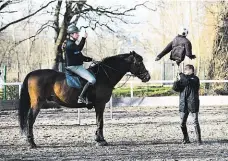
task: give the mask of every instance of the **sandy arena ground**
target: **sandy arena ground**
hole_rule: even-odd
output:
[[[106,109],[105,118],[104,135],[110,146],[102,147],[97,146],[94,140],[94,133],[96,128],[95,121],[95,114],[94,110],[81,109],[81,122],[78,126],[77,113],[77,109],[55,109],[41,110],[36,121],[34,129],[35,141],[41,147],[36,149],[29,149],[24,139],[20,134],[17,119],[17,111],[0,111],[0,160],[38,160],[57,161],[61,160],[65,161],[72,160],[100,160],[104,161],[109,160],[171,160],[175,161],[184,160],[189,160],[200,161],[205,160],[216,161],[214,160],[223,161],[228,160],[228,107],[201,107],[200,116],[200,121],[202,133],[203,145],[198,146],[195,141],[195,137],[194,128],[191,122],[191,116],[189,120],[188,128],[190,139],[192,143],[188,145],[181,145],[182,136],[179,126],[179,115],[177,107],[159,107],[155,108],[149,107],[121,107],[113,109],[113,118],[111,121],[109,108]]]

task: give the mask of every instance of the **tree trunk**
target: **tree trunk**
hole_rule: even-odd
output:
[[[218,19],[218,23],[219,25],[213,47],[213,53],[212,58],[210,62],[209,69],[208,73],[209,79],[222,80],[227,80],[228,78],[228,30],[228,11],[226,8],[228,7],[228,3],[226,2],[220,2],[219,8],[220,12]],[[211,86],[214,92],[213,93],[219,94],[223,95],[228,94],[228,83],[216,83],[212,85]]]
[[[53,69],[56,70],[62,71],[62,69],[59,69],[59,66],[64,67],[63,52],[61,48],[62,44],[66,38],[67,36],[67,35],[66,31],[69,24],[71,23],[77,24],[79,17],[80,19],[80,14],[75,15],[73,14],[76,13],[80,13],[80,11],[83,7],[83,4],[87,1],[83,1],[83,3],[80,1],[76,2],[77,7],[75,9],[73,2],[69,0],[66,1],[66,10],[64,15],[63,20],[60,27],[58,27],[59,22],[59,15],[62,2],[63,1],[59,0],[57,5],[56,7],[54,19],[55,19],[54,25],[55,23],[55,30],[56,34],[55,39],[55,44],[54,48],[55,58],[53,63],[52,61],[53,67]],[[71,22],[71,21],[73,17],[74,16],[76,17],[73,22]],[[61,64],[61,65],[59,64],[60,62]]]

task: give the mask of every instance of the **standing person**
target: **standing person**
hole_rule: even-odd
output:
[[[190,59],[194,59],[197,57],[194,55],[192,55],[192,47],[191,43],[186,37],[188,34],[188,30],[186,28],[182,28],[180,32],[165,48],[156,58],[155,61],[159,61],[160,59],[171,51],[170,59],[174,61],[176,61],[177,65],[179,66],[181,62],[185,59],[185,55],[189,57]]]
[[[79,30],[74,23],[73,25],[68,26],[67,30],[68,38],[66,42],[65,53],[66,51],[66,56],[67,68],[69,69],[76,74],[88,81],[83,88],[83,89],[78,99],[78,103],[84,103],[88,104],[89,103],[87,99],[84,97],[85,93],[90,85],[94,85],[96,81],[95,77],[87,70],[83,67],[83,61],[88,62],[92,61],[92,58],[84,56],[81,51],[82,51],[83,47],[84,47],[87,36],[87,33],[85,33],[84,38],[83,36],[79,44],[76,44],[76,40],[78,40],[79,36]]]
[[[201,132],[199,123],[198,119],[199,107],[199,93],[200,83],[199,79],[194,73],[194,66],[189,64],[185,66],[184,70],[184,74],[180,72],[180,80],[179,80],[175,82],[174,83],[173,89],[178,92],[180,92],[179,105],[179,109],[181,121],[181,129],[184,137],[183,142],[185,144],[190,143],[186,125],[187,120],[189,113],[191,114],[193,118],[193,122],[195,129],[198,144],[202,144],[201,137]]]

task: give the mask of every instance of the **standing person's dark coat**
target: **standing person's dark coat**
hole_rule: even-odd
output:
[[[176,82],[176,86],[174,90],[180,92],[179,105],[179,111],[182,112],[190,112],[194,113],[199,112],[199,92],[200,82],[198,77],[193,74],[189,75],[186,75],[182,73],[180,73],[180,80]]]
[[[179,111],[181,120],[180,124],[183,135],[184,136],[183,141],[184,144],[190,143],[186,124],[189,114],[191,114],[193,118],[193,122],[195,129],[197,140],[200,145],[202,143],[201,136],[201,132],[199,123],[198,119],[199,111],[199,94],[200,82],[198,77],[194,75],[194,66],[189,64],[185,66],[184,73],[186,74],[180,73],[180,80],[174,82],[173,89],[178,92],[180,92],[179,103]]]

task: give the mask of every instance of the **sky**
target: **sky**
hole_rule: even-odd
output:
[[[141,34],[140,30],[139,29],[143,26],[144,30],[150,30],[151,26],[157,28],[158,30],[161,24],[160,19],[161,14],[160,16],[162,10],[167,10],[168,13],[170,9],[165,5],[164,4],[172,2],[173,3],[183,3],[183,2],[187,4],[190,1],[184,1],[174,0],[176,1],[167,0],[163,1],[149,0],[150,1],[146,4],[151,8],[156,10],[157,11],[152,11],[147,9],[143,7],[139,7],[136,11],[132,12],[133,16],[128,17],[125,19],[132,23],[138,23],[136,24],[130,25],[132,24],[127,24],[119,23],[116,25],[113,24],[113,28],[118,31],[131,32],[133,32],[136,36],[140,36]],[[7,15],[2,19],[0,19],[3,22],[9,22],[13,20],[28,14],[29,10],[35,11],[37,9],[42,5],[47,3],[49,1],[47,0],[26,0],[19,5],[17,4],[11,7],[19,10],[20,11],[15,14]],[[112,7],[118,7],[123,6],[126,8],[130,8],[134,6],[139,3],[142,3],[142,0],[108,0],[108,4],[106,0],[88,0],[88,4],[89,4],[95,7],[99,6]],[[33,29],[38,28],[41,24],[45,22],[49,19],[52,19],[53,16],[49,14],[36,14],[38,15],[31,19],[32,26]],[[189,26],[189,10],[184,8],[181,9],[183,10],[179,12],[184,15],[184,18],[181,23],[180,26]],[[88,22],[86,22],[81,19],[80,18],[78,25],[79,27],[84,25]],[[53,11],[52,7],[55,7],[55,3],[45,10],[45,12],[49,12]],[[89,34],[93,34],[93,32],[89,31],[86,32],[92,32]],[[101,19],[101,21],[105,21],[105,19]],[[196,2],[194,0],[190,2]],[[151,25],[146,25],[149,24]]]
[[[97,32],[111,38],[113,37],[113,35],[118,37],[125,36],[130,40],[143,41],[156,41],[152,45],[154,49],[157,52],[168,42],[172,40],[173,37],[177,35],[180,28],[185,27],[189,28],[191,34],[189,38],[192,39],[192,35],[196,35],[200,32],[201,28],[198,27],[200,22],[202,21],[202,17],[204,10],[201,8],[197,8],[198,1],[192,0],[194,1],[167,0],[161,1],[149,0],[147,4],[149,8],[150,8],[156,11],[149,10],[144,7],[138,7],[136,11],[132,12],[132,16],[125,17],[125,19],[134,24],[126,24],[118,22],[117,24],[109,24],[114,30],[119,32],[114,34],[109,32],[106,30],[97,30]],[[40,13],[31,19],[29,25],[27,23],[23,25],[19,24],[14,25],[10,28],[12,29],[13,27],[17,37],[21,38],[25,37],[29,27],[30,29],[30,34],[34,33],[42,24],[53,18],[53,15],[46,13],[49,12],[53,12],[55,7],[56,3],[54,3],[42,12],[46,14]],[[20,5],[15,5],[11,7],[18,9],[19,7],[19,12],[9,16],[4,17],[4,20],[8,22],[28,14],[29,10],[32,12],[38,9],[41,5],[46,4],[49,0],[26,0]],[[126,9],[131,8],[137,4],[142,2],[142,0],[108,0],[108,4],[106,0],[88,0],[88,4],[92,5],[94,7],[100,6],[116,8],[122,6]],[[53,29],[51,29],[42,35],[43,37],[47,37],[53,40]],[[93,39],[97,37],[96,33],[91,30],[87,29],[90,38]],[[78,23],[78,27],[86,25],[89,22],[86,22],[81,18]],[[82,28],[81,35],[84,35],[84,30]],[[192,20],[194,22],[192,26],[189,25]],[[101,21],[107,21],[104,17]],[[24,35],[20,33],[24,31]]]
[[[113,47],[115,44],[108,46],[106,40],[119,36],[124,36],[128,39],[127,41],[121,40],[118,43],[121,53],[131,49],[135,49],[145,55],[149,55],[145,61],[148,61],[147,67],[151,65],[151,68],[155,68],[151,62],[154,61],[154,57],[177,35],[181,27],[189,27],[189,33],[188,37],[193,43],[193,55],[200,52],[196,50],[199,43],[195,40],[200,38],[199,34],[201,33],[204,20],[205,11],[203,5],[199,4],[203,1],[198,1],[194,0],[190,1],[170,0],[157,1],[149,0],[149,7],[156,10],[154,12],[143,7],[139,7],[136,11],[132,12],[132,16],[125,18],[129,21],[137,24],[127,24],[119,23],[110,25],[119,33],[113,34],[104,30],[96,30],[106,38],[102,43],[103,46],[107,46],[111,49],[108,51],[113,51]],[[34,33],[38,27],[45,22],[46,22],[54,17],[50,14],[46,14],[40,13],[31,19],[29,24],[16,24],[9,28],[10,29],[14,28],[17,38],[21,39],[28,36],[28,28],[30,25],[30,34]],[[29,9],[32,9],[32,12],[38,9],[42,4],[46,4],[49,0],[26,0],[19,6],[15,5],[13,9],[19,9],[18,13],[7,15],[2,19],[0,14],[0,22],[4,19],[5,22],[9,22],[23,16],[28,14]],[[130,8],[143,0],[88,0],[88,4],[93,6],[118,7],[123,6],[126,8]],[[87,30],[89,35],[87,40],[88,46],[91,46],[98,41],[97,36],[92,30]],[[53,29],[51,29],[42,34],[42,36],[50,39],[52,44],[54,34]],[[53,4],[47,8],[44,12],[52,12],[56,4]],[[87,24],[81,18],[78,23],[78,27]],[[213,3],[213,1],[209,1],[208,3]],[[84,30],[82,30],[81,35],[83,34]],[[137,45],[133,44],[137,41]],[[28,1],[30,5],[28,8]],[[209,34],[206,39],[210,37]],[[105,19],[101,20],[105,22]]]

